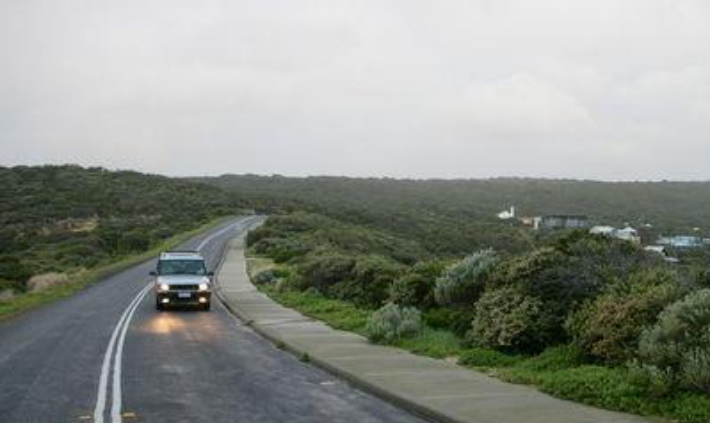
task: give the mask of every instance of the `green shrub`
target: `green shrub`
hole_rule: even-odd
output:
[[[550,319],[541,300],[535,297],[526,295],[523,290],[516,286],[508,286],[485,292],[476,305],[471,329],[467,335],[467,339],[472,345],[508,351],[532,352],[541,350],[548,345],[549,341],[554,335],[555,328],[549,324]]]
[[[343,300],[350,301],[359,306],[367,308],[375,308],[380,307],[388,300],[391,286],[393,282],[402,271],[402,266],[391,260],[381,256],[362,256],[357,258],[351,271],[351,275],[349,279],[334,285],[326,292],[330,296]]]
[[[253,281],[256,285],[266,284],[270,284],[276,282],[277,278],[274,271],[272,269],[268,269],[258,273],[258,274],[254,276]]]
[[[0,292],[7,290],[17,291],[21,291],[25,289],[26,288],[25,284],[20,283],[16,281],[12,281],[1,279],[0,280]]]
[[[294,286],[302,290],[313,288],[322,294],[327,295],[330,289],[337,284],[352,278],[352,273],[356,263],[354,258],[344,254],[334,252],[330,253],[324,253],[309,256],[304,263],[298,267],[298,274]]]
[[[647,373],[666,373],[669,389],[676,386],[710,393],[710,289],[705,289],[688,294],[684,299],[670,305],[661,313],[655,326],[643,332],[639,346],[639,361],[642,372],[645,368]]]
[[[416,308],[410,307],[401,307],[393,303],[388,303],[380,309],[373,313],[370,318],[366,328],[366,332],[369,339],[374,342],[392,343],[404,338],[408,338],[416,336],[422,329],[421,313]]]
[[[473,308],[458,308],[454,309],[448,308],[434,308],[424,312],[423,317],[426,324],[433,328],[446,329],[450,330],[460,337],[464,337],[471,327],[471,323],[475,314]]]
[[[264,238],[257,242],[251,247],[253,252],[259,255],[268,256],[278,263],[284,263],[301,257],[306,255],[315,249],[315,244],[307,240],[299,238]]]
[[[4,255],[0,257],[0,279],[3,279],[17,282],[23,284],[29,279],[32,274],[32,271],[16,257]]]
[[[654,397],[664,397],[670,394],[674,386],[674,375],[667,369],[660,369],[656,366],[643,364],[639,360],[635,359],[630,361],[628,366],[629,381],[633,384]]]
[[[433,262],[429,263],[421,263],[416,265],[405,275],[396,279],[392,285],[390,291],[390,301],[400,305],[417,307],[421,310],[427,310],[436,306],[434,291],[436,284],[436,279],[444,269],[440,262]]]
[[[503,263],[496,274],[493,285],[498,287],[517,286],[517,290],[526,296],[535,297],[545,311],[540,317],[545,317],[544,325],[553,327],[544,337],[550,345],[566,341],[563,329],[564,323],[568,315],[574,308],[576,303],[585,298],[590,289],[586,280],[579,278],[580,269],[576,269],[569,264],[567,256],[551,248],[543,248],[511,259]],[[541,349],[547,345],[540,345]]]
[[[427,326],[438,329],[449,328],[451,327],[452,317],[454,310],[446,308],[435,308],[423,312],[423,319]],[[469,322],[470,325],[470,319]]]
[[[592,236],[583,232],[575,232],[554,241],[549,247],[543,248],[518,256],[506,261],[499,266],[491,285],[498,286],[518,285],[527,295],[539,298],[544,305],[546,320],[543,325],[551,327],[548,334],[553,336],[548,340],[550,345],[567,342],[567,333],[564,329],[568,316],[582,304],[595,298],[610,281],[623,277],[632,271],[642,269],[652,263],[659,263],[649,257],[643,250],[631,243],[598,236]]]
[[[695,271],[695,282],[698,287],[705,288],[710,288],[710,270],[703,268],[704,269],[699,269]]]
[[[636,355],[639,337],[644,329],[654,323],[659,313],[669,304],[679,299],[683,294],[683,290],[675,274],[663,269],[650,269],[630,274],[626,279],[610,285],[603,294],[586,304],[569,319],[567,327],[575,345],[593,359],[615,364],[623,363]]]
[[[548,348],[538,355],[527,359],[521,362],[518,367],[524,369],[534,371],[557,371],[577,367],[583,363],[583,354],[575,345],[561,345]]]
[[[435,289],[435,296],[437,303],[443,306],[461,305],[470,307],[479,297],[483,291],[489,279],[491,272],[498,262],[496,254],[491,250],[482,250],[468,256],[459,262],[446,269],[441,277],[437,279]]]

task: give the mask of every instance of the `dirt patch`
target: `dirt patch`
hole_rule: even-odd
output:
[[[67,274],[63,273],[48,273],[44,274],[36,275],[28,280],[27,284],[28,291],[32,292],[36,292],[44,290],[57,285],[64,284],[69,282],[69,278]]]

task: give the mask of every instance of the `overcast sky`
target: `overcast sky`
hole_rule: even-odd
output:
[[[335,0],[113,1],[0,0],[0,164],[76,163],[175,175],[236,173],[416,177],[542,176],[605,179],[710,179],[710,0]]]

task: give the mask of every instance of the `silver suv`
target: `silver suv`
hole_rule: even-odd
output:
[[[204,310],[209,310],[211,305],[212,282],[213,272],[208,272],[204,259],[197,251],[170,251],[161,253],[157,265],[156,271],[149,272],[154,278],[156,301],[156,309],[161,311],[170,306],[177,305],[191,305],[198,306]]]

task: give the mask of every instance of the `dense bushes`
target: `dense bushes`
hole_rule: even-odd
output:
[[[375,342],[381,342],[390,343],[405,338],[414,336],[422,330],[422,325],[421,314],[416,308],[410,307],[401,307],[393,303],[388,303],[380,309],[373,313],[366,328],[366,332],[369,339]]]
[[[251,232],[247,240],[247,245],[256,253],[268,256],[279,262],[297,261],[317,249],[361,255],[376,255],[383,256],[404,264],[412,264],[428,256],[424,249],[414,242],[371,229],[346,223],[320,215],[302,212],[287,215],[279,215],[271,217],[266,224]]]
[[[498,262],[498,258],[492,250],[482,250],[466,257],[461,261],[447,268],[442,275],[436,282],[435,293],[436,302],[443,306],[454,306],[461,305],[468,306],[474,303],[482,293],[490,277],[491,272]]]
[[[507,366],[520,361],[519,357],[542,352],[537,358],[524,360],[530,368],[515,364],[519,371],[532,373],[562,371],[579,374],[580,381],[597,369],[616,367],[627,373],[626,362],[639,360],[628,373],[638,380],[646,380],[644,388],[652,392],[667,392],[670,387],[706,389],[708,356],[708,346],[689,347],[679,352],[673,365],[658,364],[658,353],[666,357],[671,353],[662,352],[663,337],[652,336],[649,327],[655,327],[659,315],[667,306],[706,282],[705,270],[683,273],[680,266],[671,267],[634,244],[580,232],[539,236],[545,246],[516,254],[497,254],[489,249],[480,250],[455,263],[430,260],[425,253],[415,266],[392,252],[399,244],[375,230],[363,228],[349,246],[332,235],[343,229],[352,236],[360,231],[351,225],[335,223],[331,219],[302,214],[290,221],[288,216],[270,220],[261,232],[250,241],[253,251],[266,251],[276,258],[285,246],[296,252],[286,265],[294,270],[287,279],[289,287],[304,291],[311,290],[330,298],[343,300],[362,308],[375,309],[385,304],[373,317],[367,329],[368,336],[379,342],[395,342],[402,337],[419,331],[455,334],[469,352],[462,360],[465,364]],[[302,229],[309,224],[330,226],[327,230]],[[308,246],[300,251],[290,245]],[[603,364],[609,367],[591,366],[587,364]]]
[[[345,254],[339,253],[322,253],[324,254],[313,255],[304,260],[297,270],[297,275],[294,280],[294,287],[301,290],[312,288],[323,294],[328,294],[330,289],[336,284],[349,279],[355,264],[355,259]]]
[[[516,286],[508,286],[486,291],[476,304],[474,317],[471,329],[467,335],[468,341],[473,345],[509,351],[538,351],[543,349],[554,335],[551,331],[550,319],[542,301],[538,298],[526,295],[523,290]]]
[[[619,280],[609,286],[603,294],[586,304],[570,318],[568,328],[575,344],[593,358],[611,363],[622,363],[634,357],[637,351],[638,338],[646,327],[652,325],[665,306],[681,297],[684,291],[678,280],[677,275],[667,270],[653,268],[630,274],[626,279]]]
[[[6,255],[8,256],[0,256],[0,280],[4,280],[3,288],[22,290],[25,288],[24,283],[30,278],[31,274],[30,269],[17,258],[12,256]]]
[[[342,223],[326,217],[307,213],[295,213],[291,215],[272,217],[260,228],[252,232],[247,241],[253,252],[271,257],[278,262],[287,262],[296,267],[294,275],[288,279],[287,285],[298,290],[312,289],[329,298],[346,300],[367,308],[378,308],[389,300],[394,281],[402,278],[406,272],[406,263],[412,263],[415,257],[421,258],[427,256],[416,244],[376,231]],[[426,279],[433,271],[424,267],[415,267],[406,280],[397,287],[403,292],[411,288],[420,293],[413,278],[417,275]],[[413,286],[407,286],[407,282],[411,282]],[[427,292],[421,292],[425,297]]]
[[[312,289],[327,297],[351,301],[357,305],[369,308],[379,307],[387,301],[393,281],[402,273],[402,266],[396,262],[381,256],[352,256],[341,253],[320,250],[306,257],[299,265],[296,273],[288,282],[291,287],[302,291]]]
[[[637,370],[646,376],[649,383],[661,388],[659,392],[668,392],[678,386],[703,391],[710,394],[710,289],[705,289],[689,294],[683,299],[667,307],[660,315],[657,324],[646,330],[641,337],[639,348],[639,360],[637,364]]]
[[[393,282],[402,271],[402,266],[393,261],[380,256],[362,256],[357,259],[349,277],[332,287],[329,294],[336,298],[351,301],[357,305],[370,308],[379,307],[388,300],[391,286]]]
[[[434,290],[437,279],[444,269],[443,263],[439,262],[424,262],[416,265],[405,274],[394,281],[390,291],[390,298],[394,303],[405,306],[412,306],[417,307],[422,310],[428,310],[436,306]]]

